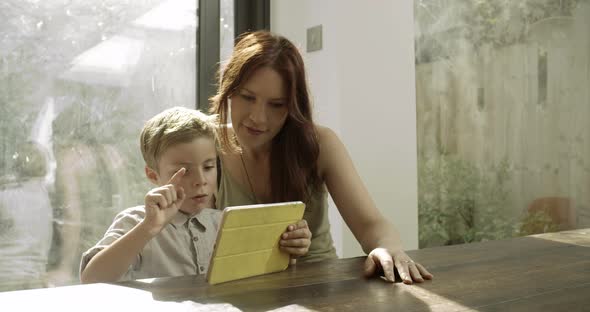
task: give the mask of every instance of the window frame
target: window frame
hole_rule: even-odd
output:
[[[202,111],[207,111],[209,106],[209,98],[215,94],[216,90],[216,79],[220,58],[220,30],[219,26],[220,12],[220,1],[200,0],[197,11],[198,25],[196,34],[198,46],[197,53],[197,94],[195,108],[199,109]]]

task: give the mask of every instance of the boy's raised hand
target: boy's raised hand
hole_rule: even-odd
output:
[[[184,190],[180,185],[180,181],[186,172],[186,168],[181,168],[171,177],[167,184],[153,189],[148,192],[145,197],[145,205],[146,217],[142,222],[147,226],[154,235],[160,232],[165,225],[168,224],[180,208],[186,196]]]

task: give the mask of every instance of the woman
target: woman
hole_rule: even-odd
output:
[[[423,266],[412,261],[402,248],[399,235],[392,225],[384,219],[366,190],[344,146],[332,130],[313,124],[311,106],[306,83],[303,60],[295,46],[285,38],[265,31],[259,31],[241,36],[229,61],[223,70],[218,93],[212,99],[211,112],[219,115],[222,173],[217,198],[217,207],[224,208],[228,206],[300,200],[306,203],[305,218],[312,233],[312,241],[307,254],[299,259],[306,261],[317,261],[336,257],[329,230],[326,188],[334,200],[343,218],[368,256],[365,265],[365,275],[372,275],[381,267],[387,280],[394,282],[394,265],[405,283],[419,282],[433,277]],[[292,254],[307,252],[304,241],[290,240],[284,247]],[[291,232],[293,236],[298,235],[304,239],[306,228]],[[223,126],[231,123],[232,127]]]

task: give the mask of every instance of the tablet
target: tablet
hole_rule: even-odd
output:
[[[223,213],[214,249],[211,258],[207,275],[207,280],[211,285],[258,275],[285,270],[289,263],[290,255],[279,250],[279,242],[281,234],[285,232],[288,225],[293,224],[302,219],[305,207],[304,203],[298,201],[280,203],[227,207]]]

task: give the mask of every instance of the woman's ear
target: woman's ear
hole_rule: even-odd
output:
[[[150,168],[146,165],[145,168],[145,172],[147,179],[151,182],[156,185],[160,185],[158,183],[158,173],[154,170]]]

